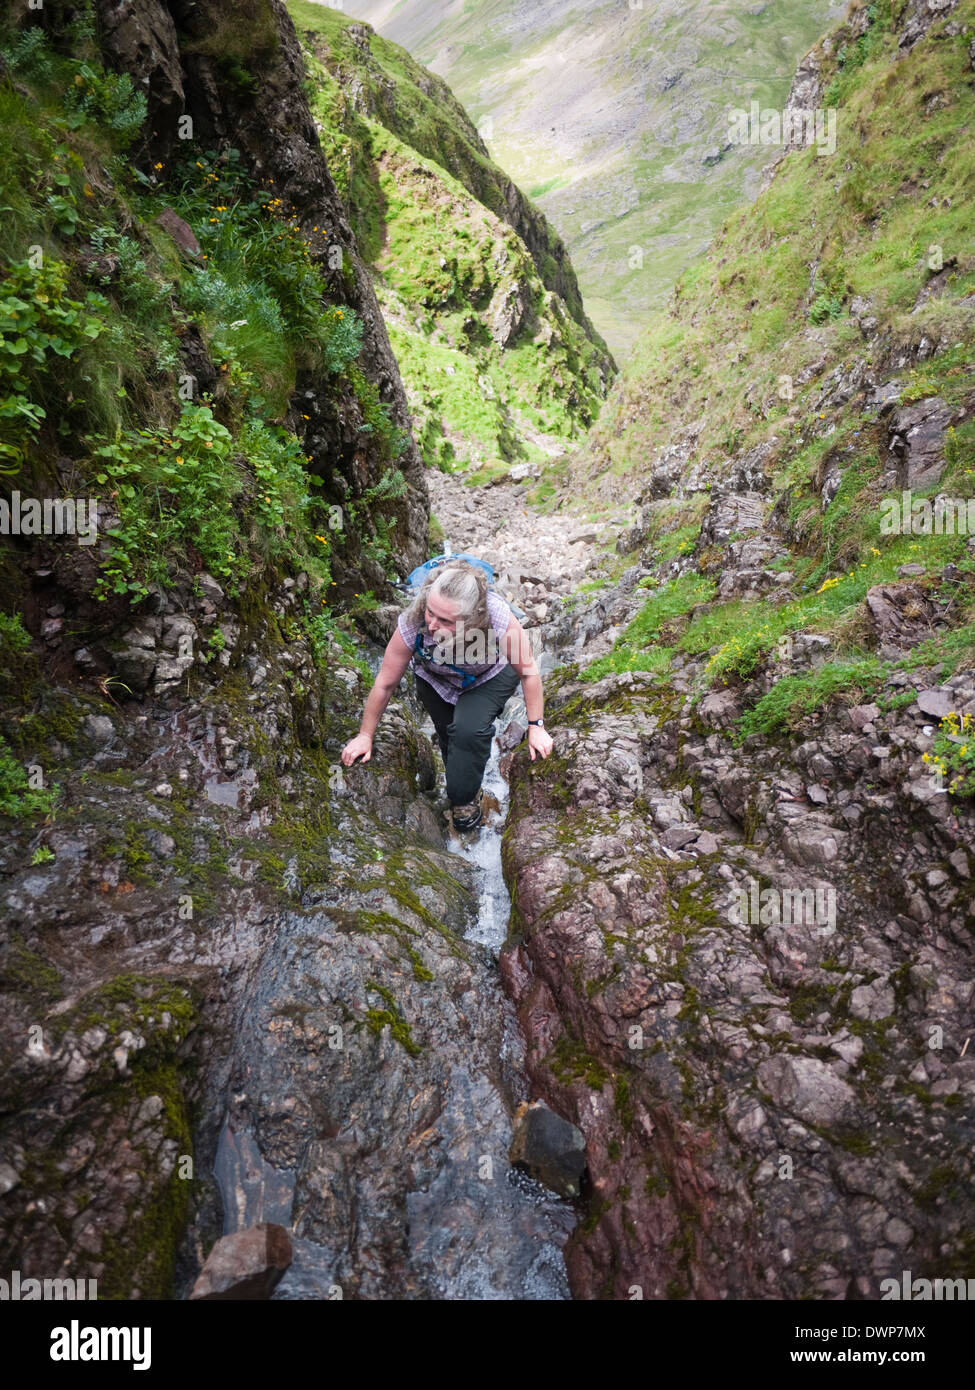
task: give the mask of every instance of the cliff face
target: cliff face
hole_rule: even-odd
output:
[[[13,137],[3,196],[12,214],[1,289],[5,341],[31,341],[30,364],[4,376],[5,502],[63,492],[101,503],[91,546],[71,534],[4,534],[0,767],[4,936],[0,947],[3,1264],[28,1276],[97,1278],[102,1297],[184,1297],[216,1237],[270,1219],[292,1228],[296,1258],[278,1297],[316,1297],[563,1296],[564,1215],[478,1176],[483,1147],[503,1166],[522,1086],[519,1047],[491,962],[461,935],[477,904],[469,868],[447,854],[431,805],[433,759],[408,707],[394,702],[375,745],[379,778],[344,777],[338,753],[354,730],[372,674],[345,632],[338,593],[369,627],[389,574],[428,555],[425,486],[389,341],[304,102],[295,32],[278,3],[52,5],[4,36],[0,95]]]
[[[835,156],[798,148],[779,162],[757,203],[736,213],[678,284],[669,311],[651,321],[565,489],[616,509],[622,477],[637,500],[603,595],[546,629],[547,642],[569,662],[548,684],[546,712],[557,760],[531,768],[516,755],[505,853],[515,910],[505,973],[530,1041],[529,1064],[538,1093],[586,1132],[595,1201],[567,1256],[575,1296],[679,1298],[875,1298],[906,1269],[932,1277],[971,1278],[972,981],[975,679],[975,267],[971,203],[956,192],[971,181],[975,8],[955,4],[859,7],[803,61],[793,95],[838,112]]]
[[[360,315],[364,330],[361,365],[398,427],[409,431],[409,415],[400,377],[381,313],[319,143],[302,86],[305,76],[298,42],[285,6],[277,0],[251,0],[243,6],[150,2],[138,6],[104,3],[97,6],[100,39],[107,63],[149,88],[150,108],[143,154],[146,166],[168,162],[182,147],[178,125],[189,116],[197,149],[236,147],[255,181],[271,179],[287,213],[310,238],[312,263],[320,270],[335,304],[348,304]],[[363,413],[349,391],[336,401],[313,380],[301,380],[299,390],[312,393],[314,410],[304,440],[312,456],[312,471],[340,474],[355,497],[377,482],[384,464],[369,440],[362,437]],[[412,438],[398,460],[409,486],[404,502],[394,504],[397,546],[408,569],[426,557],[428,507],[422,465]],[[363,575],[350,573],[344,589],[359,588]]]

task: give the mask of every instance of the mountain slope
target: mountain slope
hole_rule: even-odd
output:
[[[476,121],[492,153],[546,213],[568,244],[592,318],[617,355],[625,356],[651,308],[659,308],[687,263],[705,248],[723,217],[757,189],[759,170],[775,152],[766,146],[728,147],[728,111],[758,101],[763,109],[782,106],[798,58],[842,9],[805,0],[760,0],[745,7],[673,0],[631,7],[621,0],[580,3],[544,0],[529,6],[498,0],[469,5],[447,0],[352,0],[351,9],[447,80]]]
[[[585,1131],[596,1204],[569,1244],[568,1263],[575,1297],[726,1298],[879,1298],[909,1270],[926,1279],[972,1278],[972,946],[975,923],[975,184],[975,3],[860,5],[802,61],[794,88],[839,111],[836,156],[789,153],[755,203],[732,216],[641,340],[588,446],[566,470],[564,497],[636,498],[631,524],[576,611],[545,627],[546,645],[571,661],[546,682],[546,717],[557,751],[541,771],[516,762],[504,853],[515,911],[505,973],[532,1045],[530,1061],[536,1092]]]
[[[564,246],[503,172],[491,163],[476,131],[443,82],[418,67],[403,50],[327,8],[293,2],[290,7],[306,45],[306,60],[320,134],[361,245],[376,273],[375,281],[407,388],[421,447],[429,464],[449,465],[455,459],[478,466],[545,458],[564,449],[566,440],[579,439],[597,415],[615,365],[586,317]]]

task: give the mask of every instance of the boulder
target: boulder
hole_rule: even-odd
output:
[[[563,1197],[579,1196],[581,1178],[586,1166],[585,1140],[580,1130],[539,1102],[519,1106],[509,1156],[509,1161]]]
[[[291,1237],[284,1227],[274,1223],[263,1223],[257,1226],[223,1236],[214,1245],[190,1294],[190,1300],[267,1300],[292,1262],[293,1252]]]

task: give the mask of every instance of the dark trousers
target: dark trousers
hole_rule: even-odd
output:
[[[466,805],[473,802],[481,785],[495,730],[494,721],[522,679],[510,664],[488,681],[461,694],[455,706],[443,699],[427,680],[415,675],[416,695],[430,715],[436,728],[445,765],[447,797],[451,805]]]

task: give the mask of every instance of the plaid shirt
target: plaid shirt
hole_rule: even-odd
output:
[[[418,627],[408,621],[406,612],[400,614],[398,621],[400,635],[414,654],[410,664],[418,676],[426,680],[448,703],[455,704],[464,690],[484,684],[510,664],[504,656],[495,662],[453,666],[434,662],[420,655],[416,647],[418,634],[424,645],[430,645],[432,640],[424,627]],[[489,591],[487,597],[487,606],[493,630],[498,638],[506,631],[511,619],[511,611],[507,603],[498,595]],[[464,684],[464,675],[474,675],[474,681]]]

